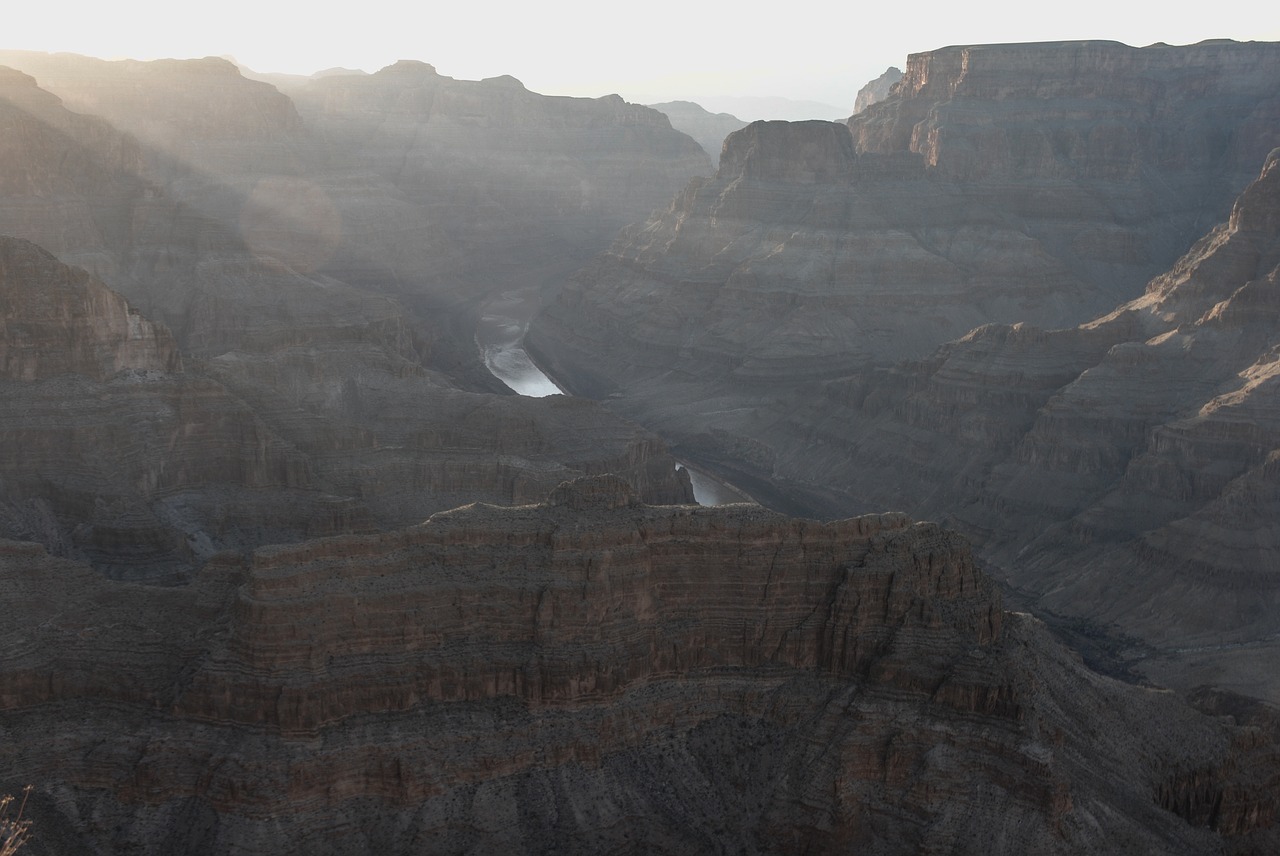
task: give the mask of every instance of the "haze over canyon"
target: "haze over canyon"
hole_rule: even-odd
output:
[[[414,58],[368,73],[262,74],[223,58],[111,61],[67,53],[0,50],[0,648],[0,795],[30,786],[26,854],[695,853],[1280,853],[1280,43],[1212,40],[1183,46],[1084,41],[955,45],[911,54],[864,85],[845,120],[750,121],[688,101],[641,103],[533,92],[514,76],[457,80]]]

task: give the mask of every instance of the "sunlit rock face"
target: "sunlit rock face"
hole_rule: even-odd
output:
[[[716,177],[690,184],[665,213],[633,228],[577,275],[533,330],[540,347],[606,384],[623,389],[670,370],[753,389],[774,380],[798,381],[841,375],[856,367],[918,357],[984,323],[1022,321],[1048,327],[1081,322],[1133,297],[1226,213],[1272,147],[1278,144],[1280,45],[1256,43],[1134,49],[1110,42],[952,48],[913,56],[905,78],[891,96],[841,123],[756,123],[728,138]]]
[[[854,843],[870,852],[1081,853],[1136,847],[1177,854],[1274,845],[1276,754],[1268,733],[1197,713],[1170,694],[1124,685],[1088,672],[1026,615],[1006,613],[959,537],[898,514],[827,523],[794,520],[747,505],[716,509],[645,506],[623,481],[607,476],[561,485],[545,504],[503,509],[478,504],[435,515],[421,525],[373,536],[333,538],[218,557],[185,589],[109,584],[82,566],[51,558],[33,544],[0,541],[0,569],[13,611],[0,657],[1,781],[38,781],[27,810],[40,828],[55,830],[45,852],[448,853],[478,849],[500,852],[834,852]]]
[[[1208,681],[1280,700],[1280,686],[1266,663],[1275,656],[1280,580],[1276,575],[1280,411],[1276,398],[1280,345],[1280,160],[1278,149],[1236,203],[1228,220],[1203,238],[1166,273],[1152,280],[1143,296],[1079,327],[1046,331],[1029,325],[988,325],[938,350],[928,359],[875,376],[832,382],[821,402],[795,417],[812,425],[807,449],[780,462],[779,469],[798,482],[847,481],[849,502],[908,508],[914,513],[943,516],[978,540],[981,552],[1024,593],[1052,611],[1114,625],[1171,654],[1149,661],[1151,673],[1185,688]]]
[[[716,178],[691,184],[667,213],[626,231],[611,250],[583,269],[532,328],[526,345],[557,379],[663,431],[688,459],[711,463],[777,506],[820,515],[895,508],[954,522],[975,539],[983,556],[1044,607],[1116,626],[1162,648],[1205,649],[1159,675],[1180,685],[1220,678],[1241,691],[1261,688],[1268,654],[1247,645],[1275,636],[1274,420],[1270,399],[1274,338],[1268,330],[1274,249],[1266,203],[1275,167],[1258,176],[1280,133],[1280,45],[1221,43],[1179,48],[1087,43],[952,48],[914,56],[894,93],[843,124],[755,124],[731,137]]]
[[[508,75],[479,81],[455,80],[420,62],[401,61],[372,75],[327,75],[288,90],[305,121],[325,142],[350,241],[352,266],[364,259],[456,303],[517,286],[540,285],[606,247],[616,229],[663,207],[692,176],[710,174],[711,162],[691,138],[674,130],[662,113],[609,96],[594,99],[551,96],[531,92]]]
[[[287,487],[318,492],[308,501],[280,501],[284,522],[222,526],[214,548],[418,521],[433,512],[475,499],[504,503],[533,501],[566,477],[606,471],[620,471],[651,501],[691,502],[688,484],[658,439],[584,402],[499,400],[458,390],[483,373],[466,319],[451,311],[426,312],[446,298],[423,293],[396,294],[406,282],[388,266],[349,282],[336,276],[351,209],[323,179],[279,172],[317,170],[319,138],[303,125],[290,101],[268,85],[246,79],[223,61],[168,63],[103,63],[78,57],[46,57],[32,68],[52,76],[76,103],[109,113],[113,122],[74,112],[30,77],[12,70],[0,77],[0,101],[7,156],[0,163],[0,231],[43,243],[61,259],[75,259],[127,298],[141,316],[163,323],[216,397],[233,394],[245,444],[289,451]],[[176,512],[155,525],[190,533],[220,528],[208,520],[228,503],[210,501],[188,521]],[[66,543],[76,512],[69,506],[55,514],[60,523],[33,522],[49,544]],[[240,484],[238,456],[256,454],[235,441],[214,444],[232,483]],[[166,449],[168,432],[184,430],[185,411],[143,448]],[[695,144],[671,131],[659,114],[637,109],[688,150]],[[189,570],[210,550],[198,535],[199,551],[176,562]],[[144,479],[138,504],[150,508],[155,480]],[[417,247],[423,242],[398,230],[384,240]],[[400,210],[383,196],[374,201],[382,217]],[[86,305],[86,329],[109,323]],[[68,447],[55,444],[41,462],[56,462]],[[150,460],[129,465],[146,474],[161,465]],[[263,503],[242,494],[235,500],[259,511]],[[317,502],[333,511],[314,511],[315,526],[303,520]],[[207,90],[207,116],[193,92]],[[626,116],[625,105],[609,105],[606,112]],[[166,139],[182,142],[183,151],[164,148]],[[59,358],[32,346],[48,364]],[[26,498],[54,496],[50,487]]]
[[[859,90],[855,100],[853,114],[858,114],[873,104],[886,99],[889,95],[893,86],[899,82],[903,76],[902,70],[896,67],[889,67],[886,71],[874,80],[869,82]]]
[[[178,175],[165,169],[166,163],[227,180],[250,169],[260,173],[297,174],[301,169],[307,136],[292,102],[272,86],[245,78],[230,61],[214,57],[195,60],[108,61],[65,53],[54,54],[0,50],[0,63],[23,71],[36,79],[41,88],[57,95],[69,110],[106,119],[112,126],[137,138],[149,150],[149,167],[157,177],[174,179]]]
[[[25,70],[47,92],[40,122],[57,127],[102,116],[100,136],[114,135],[129,145],[133,160],[123,166],[98,157],[97,168],[119,170],[142,187],[114,195],[109,208],[93,200],[93,234],[49,234],[47,200],[15,212],[13,232],[48,246],[62,259],[84,265],[172,329],[185,347],[193,317],[206,324],[235,313],[234,327],[277,316],[283,302],[291,315],[321,306],[327,316],[358,317],[379,303],[353,306],[351,293],[394,299],[409,313],[410,326],[437,366],[471,385],[484,382],[468,329],[486,297],[515,287],[552,287],[580,263],[606,247],[617,229],[662,207],[692,176],[709,174],[711,163],[690,138],[672,129],[664,115],[613,96],[594,99],[552,97],[530,92],[511,77],[462,82],[438,75],[425,63],[402,62],[373,75],[336,73],[280,82],[288,95],[220,59],[110,62],[72,55],[0,51],[0,61]],[[47,93],[58,95],[74,119],[47,116],[63,108]],[[202,350],[227,347],[225,340],[195,344]],[[71,138],[82,147],[88,138],[78,132]]]

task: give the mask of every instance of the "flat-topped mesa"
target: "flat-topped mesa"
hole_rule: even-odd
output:
[[[1220,222],[1280,137],[1274,117],[1280,109],[1280,44],[1257,43],[1135,49],[1116,44],[1086,42],[950,48],[914,57],[910,77],[847,123],[851,138],[833,123],[754,123],[727,138],[717,176],[691,182],[667,210],[622,233],[611,249],[581,270],[532,324],[528,343],[572,390],[626,393],[616,403],[630,414],[669,413],[713,399],[715,411],[749,418],[746,402],[794,391],[806,383],[918,357],[984,323],[1021,321],[1047,328],[1076,325],[1133,298],[1203,234],[1205,223]],[[686,436],[701,431],[680,413],[664,430]],[[1108,82],[1100,97],[1082,97],[1094,80]]]
[[[1216,160],[1233,170],[1252,167],[1266,150],[1280,143],[1274,119],[1277,105],[1273,82],[1280,67],[1280,44],[1220,40],[1176,47],[1161,44],[1137,49],[1117,42],[1093,41],[953,46],[911,55],[902,80],[887,98],[849,120],[860,151],[896,151],[908,148],[923,155],[927,163],[951,176],[971,179],[1000,174],[1028,174],[1055,179],[1131,179],[1153,161],[1171,175],[1199,169]],[[985,118],[997,105],[1003,121],[997,125]]]
[[[637,505],[641,502],[634,488],[624,479],[611,475],[596,477],[585,477],[563,483],[552,491],[547,500],[548,505],[567,508],[577,511],[596,509],[608,510]]]
[[[617,476],[578,479],[556,488],[545,505],[502,508],[478,504],[436,514],[421,526],[381,536],[343,537],[257,551],[239,595],[228,649],[207,663],[177,704],[183,715],[266,725],[284,732],[312,732],[368,710],[408,710],[425,700],[458,702],[511,694],[537,706],[597,703],[652,680],[686,680],[737,669],[802,669],[851,678],[871,674],[909,692],[930,692],[942,679],[955,652],[995,643],[1001,627],[1000,599],[975,566],[962,539],[929,524],[914,524],[902,515],[879,515],[829,523],[788,519],[756,507],[644,506]]]
[[[839,123],[813,120],[804,122],[756,121],[726,137],[720,159],[719,176],[740,176],[749,180],[786,182],[800,184],[826,184],[847,181],[855,163],[852,139],[846,127]]]
[[[168,330],[143,318],[121,297],[84,271],[64,265],[42,248],[22,239],[0,236],[0,379],[34,381],[70,372],[101,381],[123,370],[167,372],[179,369],[181,362],[174,341]]]

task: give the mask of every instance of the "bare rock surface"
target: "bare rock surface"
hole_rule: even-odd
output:
[[[929,359],[874,376],[829,383],[824,400],[794,418],[811,426],[808,448],[772,462],[797,483],[838,485],[849,506],[896,507],[945,518],[971,535],[1005,578],[1042,609],[1113,626],[1153,648],[1142,653],[1151,675],[1185,689],[1208,682],[1278,700],[1280,689],[1268,664],[1276,649],[1280,580],[1276,578],[1277,460],[1280,456],[1280,415],[1275,398],[1280,326],[1280,149],[1237,201],[1228,221],[1209,233],[1166,274],[1152,280],[1145,295],[1080,327],[1046,331],[1026,325],[988,325],[939,350]]]
[[[100,282],[57,266],[6,269],[6,286],[28,314],[43,312],[52,322],[40,335],[10,323],[3,345],[15,384],[3,416],[12,450],[4,480],[3,530],[12,537],[34,537],[61,554],[85,558],[110,574],[153,579],[183,578],[214,552],[331,533],[405,525],[466,501],[530,502],[573,475],[618,471],[651,501],[692,502],[689,486],[660,440],[584,401],[524,401],[463,390],[502,388],[484,369],[459,303],[480,300],[464,277],[445,295],[430,289],[433,232],[407,214],[395,181],[351,160],[365,150],[328,149],[325,134],[307,125],[289,98],[267,84],[246,79],[227,61],[105,62],[69,55],[5,54],[57,88],[61,99],[18,70],[0,73],[0,129],[7,157],[0,161],[0,232],[27,238],[88,269]],[[545,99],[504,81],[441,88],[467,97],[444,121],[461,133],[419,154],[418,168],[463,184],[486,171],[484,152],[466,129],[489,111],[483,136],[502,148],[523,126],[537,156],[572,172],[592,157],[602,180],[614,180],[626,161],[643,174],[642,151],[655,140],[681,158],[701,158],[692,141],[672,130],[660,114],[613,100]],[[188,375],[150,368],[118,378],[119,369],[137,368],[150,326],[152,318],[173,332],[157,352],[183,351]],[[481,212],[506,210],[485,201],[466,216],[491,242],[501,243],[505,228]],[[364,204],[387,232],[375,241],[351,227]],[[535,168],[522,209],[532,216],[544,183],[561,184]],[[54,300],[63,282],[92,283],[83,301]],[[514,272],[536,271],[540,262],[516,250],[502,262]],[[396,260],[392,244],[423,254],[417,261]],[[511,170],[523,169],[522,144],[509,149]],[[349,125],[376,136],[379,120]],[[133,323],[119,344],[105,333]],[[103,283],[127,297],[133,310],[105,291]],[[469,178],[456,169],[458,157],[473,164]],[[477,258],[494,261],[497,254],[471,246]],[[656,192],[649,176],[640,176],[643,193]]]
[[[884,100],[888,97],[893,86],[897,84],[904,76],[902,70],[892,65],[882,74],[874,80],[869,82],[858,91],[853,110],[854,115],[862,112],[873,104]]]
[[[1266,659],[1276,650],[1274,481],[1274,161],[1280,45],[1213,41],[1183,48],[1087,43],[956,47],[913,56],[893,94],[842,124],[756,123],[731,137],[716,178],[692,183],[666,214],[630,229],[580,273],[532,327],[528,346],[557,380],[663,432],[679,450],[780,508],[818,516],[896,508],[960,526],[1028,604],[1131,636],[1151,675],[1185,689],[1219,674],[1230,688],[1280,699]]]
[[[15,198],[0,230],[36,240],[64,260],[83,265],[172,329],[186,348],[193,317],[211,323],[237,313],[233,327],[275,321],[306,325],[305,312],[347,318],[381,314],[378,298],[396,300],[418,339],[431,345],[433,362],[473,386],[484,382],[468,329],[485,298],[515,288],[544,288],[608,245],[615,230],[664,206],[688,178],[710,171],[705,153],[657,112],[612,96],[595,99],[555,97],[529,92],[512,77],[465,82],[439,75],[426,63],[404,61],[373,75],[336,73],[279,82],[289,93],[245,76],[228,60],[103,61],[74,55],[5,51],[0,61],[25,70],[41,88],[39,113],[26,89],[10,101],[19,125],[41,123],[35,133],[103,118],[98,136],[126,140],[134,158],[122,167],[99,156],[100,145],[85,154],[130,186],[116,194],[109,210],[73,171],[63,197],[84,196],[95,221],[80,234],[49,234],[52,225],[69,219],[47,199]],[[234,345],[217,336],[190,342],[206,353]],[[15,152],[15,170],[40,153]],[[87,135],[78,127],[71,140],[83,147]]]
[[[504,504],[533,502],[567,477],[617,472],[645,498],[657,502],[692,502],[690,484],[659,439],[583,400],[538,400],[463,392],[446,385],[384,343],[356,338],[226,354],[182,368],[172,336],[83,270],[68,267],[31,242],[0,236],[0,537],[38,541],[57,554],[86,559],[111,576],[171,582],[184,579],[219,549],[246,550],[265,543],[406,525],[475,498]]]
[[[43,249],[28,242],[0,237],[0,377],[6,380],[31,381],[74,372],[100,381],[121,371],[169,371],[179,367],[180,360],[170,332],[146,320],[122,298],[83,270],[66,267]]]
[[[987,322],[1023,322],[1049,327],[1080,323],[1132,298],[1226,213],[1272,147],[1280,143],[1276,125],[1280,46],[1266,43],[1210,43],[1182,48],[1088,42],[951,48],[911,56],[905,77],[891,95],[843,123],[755,123],[729,137],[715,178],[693,181],[665,212],[624,232],[611,249],[579,272],[533,327],[530,340],[554,374],[592,394],[623,392],[661,409],[649,382],[669,377],[673,395],[692,405],[727,388],[743,404],[794,385],[929,354],[935,347]],[[700,380],[692,397],[679,385],[686,377]]]
[[[186,588],[161,589],[113,582],[27,542],[0,542],[0,569],[12,609],[0,655],[0,782],[38,781],[28,810],[39,827],[59,830],[44,853],[594,852],[843,852],[852,842],[867,852],[1255,852],[1275,845],[1277,755],[1265,718],[1234,705],[1244,724],[1194,711],[1169,693],[1125,685],[1087,671],[1028,616],[1006,612],[958,536],[898,514],[826,523],[789,519],[756,507],[645,507],[622,481],[608,476],[561,485],[550,504],[512,508],[470,504],[404,530],[258,549],[251,557],[219,556]],[[1229,699],[1205,697],[1199,703],[1218,714]]]

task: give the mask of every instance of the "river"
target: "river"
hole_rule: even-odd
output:
[[[477,325],[475,339],[486,366],[493,375],[518,394],[533,397],[563,394],[563,390],[532,361],[523,347],[523,340],[536,304],[528,294],[517,291],[506,293],[487,304]],[[696,503],[709,506],[754,501],[743,492],[681,461],[676,468],[688,470]]]

